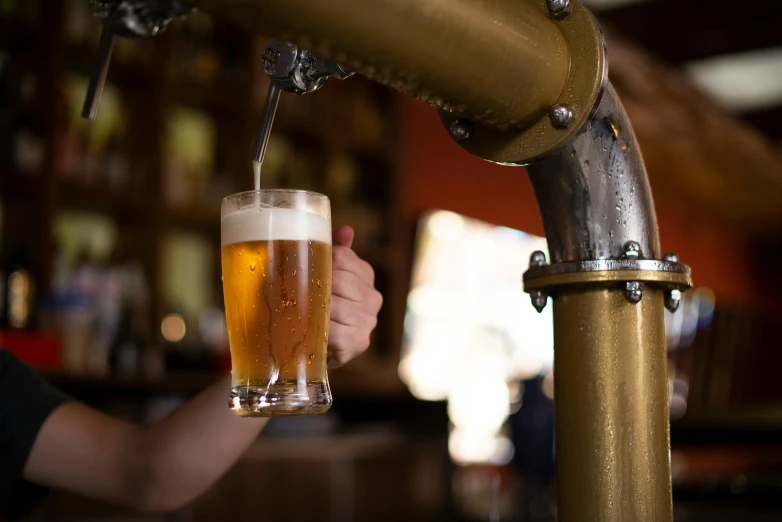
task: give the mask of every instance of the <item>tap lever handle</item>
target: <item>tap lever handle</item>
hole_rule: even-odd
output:
[[[264,70],[274,83],[277,83],[282,90],[297,94],[304,94],[316,91],[322,87],[328,78],[333,77],[341,80],[350,77],[353,73],[339,64],[319,57],[307,50],[299,47],[292,43],[277,39],[271,39],[267,44],[262,57],[262,65]]]
[[[110,63],[115,37],[114,33],[108,28],[104,26],[100,39],[98,60],[91,74],[83,108],[81,113],[82,117],[90,121],[94,121],[97,115],[98,110]]]

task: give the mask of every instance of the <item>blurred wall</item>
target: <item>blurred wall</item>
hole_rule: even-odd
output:
[[[450,137],[440,122],[435,109],[405,97],[401,102],[401,167],[404,174],[405,214],[407,219],[414,220],[424,211],[437,208],[446,209],[495,224],[507,226],[542,235],[543,229],[532,187],[524,169],[500,166],[476,158],[461,149]],[[699,214],[693,210],[687,213],[680,211],[656,193],[656,204],[663,251],[677,252],[682,261],[690,265],[697,285],[710,287],[720,302],[742,307],[757,304],[756,297],[762,297],[762,282],[755,278],[750,239],[737,230],[723,225],[710,216]]]

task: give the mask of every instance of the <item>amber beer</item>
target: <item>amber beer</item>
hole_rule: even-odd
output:
[[[307,415],[325,412],[332,403],[327,377],[326,359],[329,325],[331,285],[331,229],[328,197],[304,191],[264,190],[238,194],[224,199],[221,226],[223,287],[232,363],[232,386],[229,407],[239,416]]]

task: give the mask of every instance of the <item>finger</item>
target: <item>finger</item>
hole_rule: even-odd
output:
[[[356,273],[343,270],[334,270],[332,276],[332,295],[341,297],[356,302],[360,302],[369,289],[364,281]]]
[[[345,247],[350,248],[352,244],[355,234],[354,230],[348,226],[342,226],[333,231],[333,241],[336,245]]]
[[[331,303],[331,312],[330,317],[332,321],[343,325],[356,327],[365,330],[369,333],[375,328],[377,321],[376,316],[367,312],[366,306],[362,303],[355,302],[338,296],[332,296]]]
[[[344,325],[331,320],[330,325],[328,355],[328,364],[330,368],[336,367],[349,361],[367,350],[370,344],[370,340],[368,332],[356,327]]]
[[[338,246],[334,246],[332,252],[332,270],[342,270],[355,273],[369,286],[374,286],[374,281],[375,277],[374,270],[370,264],[359,258],[357,254],[349,248]]]

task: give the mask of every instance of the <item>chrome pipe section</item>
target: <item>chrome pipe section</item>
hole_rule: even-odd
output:
[[[533,185],[542,217],[552,264],[573,261],[622,258],[627,241],[640,243],[642,258],[660,259],[660,246],[653,200],[640,149],[628,117],[610,82],[606,87],[595,115],[583,131],[557,152],[528,166],[527,170]]]

